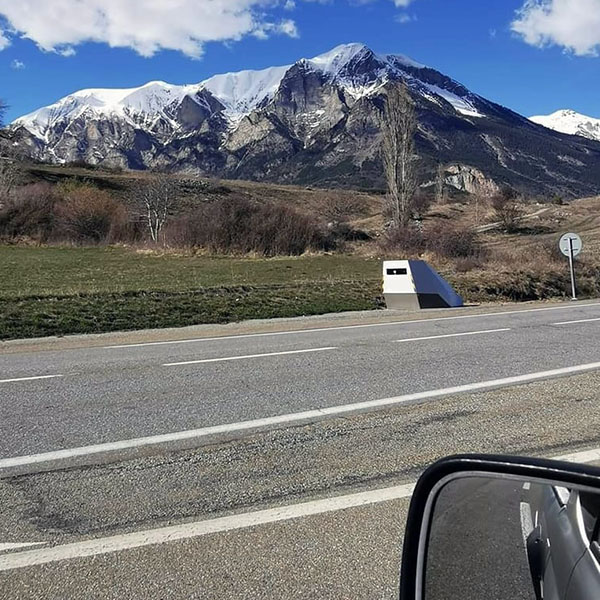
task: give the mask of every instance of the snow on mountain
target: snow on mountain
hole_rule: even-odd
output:
[[[332,77],[337,76],[344,67],[358,55],[370,51],[364,44],[356,43],[349,44],[341,45],[334,48],[330,51],[320,55],[311,59],[302,59],[314,69]]]
[[[63,122],[69,122],[81,116],[98,117],[119,117],[130,123],[138,126],[154,122],[160,118],[171,123],[169,107],[181,103],[186,96],[200,102],[196,95],[203,90],[207,90],[223,105],[225,115],[233,125],[260,105],[274,96],[292,64],[260,70],[251,70],[215,75],[197,84],[185,85],[174,85],[159,81],[150,82],[138,88],[122,89],[89,89],[78,91],[54,103],[15,120],[13,125],[24,127],[40,140],[47,140],[49,133]],[[377,55],[362,43],[351,43],[336,47],[330,51],[315,57],[299,61],[337,84],[356,98],[372,93],[385,84],[391,72],[400,73],[418,89],[418,80],[410,70],[427,68],[403,55]],[[475,108],[466,100],[449,91],[430,84],[426,92],[444,98],[460,113],[470,116],[480,116]],[[371,61],[371,68],[358,75],[352,72],[352,65],[356,65],[360,60]]]
[[[538,124],[553,130],[568,134],[581,136],[590,139],[600,141],[600,119],[593,118],[576,112],[572,110],[567,109],[558,111],[549,115],[531,116],[530,120]]]
[[[427,96],[434,101],[437,101],[435,97],[441,97],[447,102],[459,113],[465,116],[481,118],[485,116],[479,111],[478,111],[469,97],[462,97],[451,91],[443,89],[436,85],[430,84],[426,84],[424,86],[429,93],[425,92]]]
[[[175,102],[180,102],[184,96],[193,94],[198,88],[194,86],[177,86],[154,80],[138,88],[120,89],[86,89],[74,93],[49,106],[37,110],[14,121],[14,125],[22,125],[37,137],[45,140],[49,132],[62,121],[71,121],[83,115],[112,117],[117,116],[131,122],[140,122],[135,117],[141,115],[144,120],[161,115],[168,118],[164,113],[164,108]]]
[[[290,66],[281,67],[273,67],[257,71],[248,70],[232,73],[216,75],[200,83],[199,87],[207,89],[225,106],[227,115],[235,122],[251,111],[266,99],[272,97],[277,90],[283,77]]]

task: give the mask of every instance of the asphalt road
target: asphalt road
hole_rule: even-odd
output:
[[[182,431],[376,400],[528,374],[600,361],[597,333],[600,326],[600,304],[589,303],[480,316],[466,311],[424,320],[289,332],[201,339],[192,342],[109,347],[110,345],[53,350],[14,352],[15,346],[7,343],[0,358],[0,458]]]
[[[108,348],[113,345],[177,341],[177,332],[83,338],[7,344],[2,347],[0,380],[62,374],[61,378],[0,383],[0,461],[25,456],[22,466],[0,466],[0,598],[397,598],[402,533],[412,484],[425,467],[439,457],[458,452],[486,452],[554,456],[600,447],[600,373],[594,365],[578,373],[567,368],[600,363],[596,332],[600,322],[600,305],[524,307],[528,312],[475,316],[475,312],[428,314],[424,321],[371,326],[394,315],[285,323],[287,329],[317,325],[321,331],[272,335],[283,324],[211,328],[211,338],[226,333],[229,339]],[[231,438],[192,438],[187,449],[176,444],[150,444],[132,452],[87,454],[84,466],[73,466],[68,459],[27,463],[27,455],[197,428],[323,407],[333,407],[458,386],[465,388],[402,402],[335,413],[235,433]],[[165,367],[167,363],[323,348],[334,350]],[[534,373],[540,375],[472,389],[468,385]],[[566,368],[548,378],[548,369]],[[195,331],[179,332],[189,339]]]

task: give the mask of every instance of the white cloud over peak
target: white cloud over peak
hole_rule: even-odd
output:
[[[406,24],[415,20],[415,18],[411,15],[407,13],[400,13],[402,14],[398,14],[395,18],[395,21],[401,24]]]
[[[518,12],[516,18],[511,25],[512,30],[521,36],[525,42],[533,46],[542,47],[553,45],[562,46],[565,50],[580,56],[591,55],[597,55],[600,47],[600,0],[527,0],[523,6]]]
[[[0,35],[0,50],[9,44],[9,34],[31,39],[43,50],[72,54],[75,46],[85,42],[105,43],[112,47],[130,48],[144,56],[150,56],[163,49],[179,51],[190,57],[198,58],[202,55],[204,42],[237,40],[248,34],[272,32],[295,36],[297,32],[293,21],[285,20],[274,26],[264,14],[270,0],[18,0],[0,0],[0,16],[8,25]]]

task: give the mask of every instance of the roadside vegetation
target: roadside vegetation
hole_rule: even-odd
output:
[[[18,160],[3,161],[0,179],[0,339],[237,321],[242,319],[293,316],[381,307],[381,259],[401,256],[428,260],[455,285],[467,302],[516,301],[566,297],[569,285],[565,260],[555,249],[559,235],[570,229],[583,233],[586,248],[577,264],[580,294],[591,296],[600,294],[600,219],[595,198],[565,204],[557,199],[525,199],[507,190],[476,198],[439,185],[418,191],[409,204],[410,218],[401,217],[383,193],[315,189],[99,170],[75,165],[60,167],[21,164]]]

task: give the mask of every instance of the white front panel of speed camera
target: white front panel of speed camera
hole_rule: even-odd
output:
[[[410,265],[408,260],[401,260],[397,261],[385,261],[383,264],[383,276],[384,280],[383,289],[384,293],[389,294],[412,294],[416,293],[415,287],[411,273]]]

